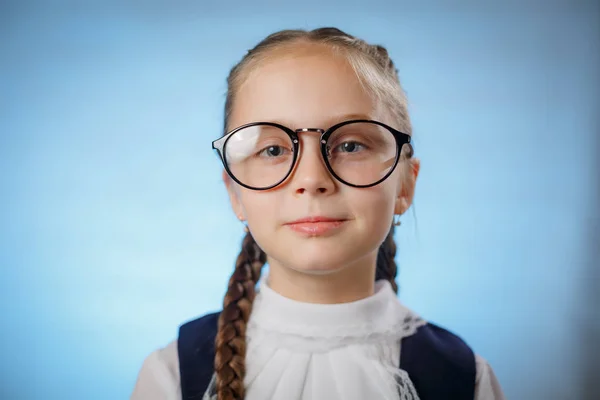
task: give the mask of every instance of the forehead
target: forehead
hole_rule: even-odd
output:
[[[372,98],[363,88],[354,70],[342,55],[336,54],[328,47],[321,45],[297,45],[272,52],[250,72],[235,96],[229,123],[230,128],[250,122],[265,121],[279,122],[292,128],[307,127],[318,127],[325,128],[339,121],[348,115],[363,115],[368,118],[382,119]]]

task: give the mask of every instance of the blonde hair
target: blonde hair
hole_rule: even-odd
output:
[[[376,100],[383,103],[391,113],[397,129],[407,134],[412,134],[412,128],[407,108],[407,100],[399,80],[397,70],[386,49],[379,45],[371,45],[362,40],[345,33],[335,28],[322,28],[311,31],[295,30],[281,31],[270,35],[249,51],[245,56],[231,71],[227,80],[228,88],[225,106],[225,130],[232,110],[235,94],[253,70],[276,51],[304,43],[325,45],[333,51],[346,59],[355,72],[364,89]]]
[[[225,105],[224,122],[224,130],[228,130],[228,123],[237,92],[254,69],[278,50],[301,44],[319,44],[325,46],[346,59],[355,72],[362,86],[373,98],[387,107],[398,129],[407,134],[412,133],[405,94],[401,87],[397,71],[385,48],[379,45],[372,45],[335,28],[321,28],[310,31],[298,30],[284,30],[270,35],[249,51],[237,65],[233,67],[227,79],[228,87]],[[266,255],[255,242],[249,231],[244,238],[234,271],[229,281],[218,324],[218,330],[215,343],[215,356],[216,388],[218,400],[242,400],[245,394],[244,381],[245,374],[246,328],[255,295],[255,288],[266,260]],[[393,225],[378,252],[375,279],[387,279],[397,293],[397,287],[395,280],[397,269],[395,262],[396,246],[393,238],[394,227]]]

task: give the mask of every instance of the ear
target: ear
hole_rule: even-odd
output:
[[[407,160],[406,171],[402,171],[400,181],[398,194],[395,205],[394,213],[398,215],[404,214],[412,204],[414,196],[416,184],[420,169],[420,160],[416,158],[411,158]]]
[[[240,197],[239,189],[236,184],[229,176],[224,169],[222,172],[222,178],[227,190],[232,208],[234,212],[238,219],[242,220],[246,220],[244,209],[241,202]]]

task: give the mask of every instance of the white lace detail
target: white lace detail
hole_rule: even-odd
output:
[[[375,293],[370,297],[350,303],[336,304],[316,304],[302,303],[285,298],[269,288],[263,280],[255,300],[247,329],[246,375],[244,380],[247,400],[277,399],[294,400],[318,399],[325,398],[329,400],[361,400],[368,398],[391,400],[420,400],[407,373],[399,368],[400,356],[400,346],[402,338],[412,335],[427,322],[400,303],[388,281],[376,281]],[[214,376],[202,400],[214,400],[216,381]]]
[[[216,387],[216,374],[213,374],[209,384],[202,398],[202,400],[217,400]]]
[[[247,327],[249,340],[254,340],[256,344],[266,341],[297,350],[322,352],[355,343],[372,343],[384,340],[399,340],[415,333],[418,328],[427,322],[401,304],[393,291],[389,282],[383,280],[376,282],[376,292],[371,297],[350,303],[325,305],[301,303],[285,298],[269,288],[265,277],[260,283],[260,290],[254,302],[253,310]]]
[[[399,400],[420,400],[417,392],[407,372],[401,369],[398,369],[398,378],[397,380],[399,396]]]
[[[412,381],[409,376],[407,372],[401,369],[399,369],[394,373],[398,375],[396,380],[397,384],[399,396],[398,399],[401,400],[420,400],[420,399]],[[216,374],[213,375],[207,389],[204,394],[201,400],[217,400],[216,385]]]
[[[370,330],[368,325],[345,326],[338,329],[324,330],[319,333],[318,327],[304,326],[289,326],[276,330],[265,328],[261,323],[260,327],[255,323],[248,323],[248,331],[252,333],[247,339],[248,346],[251,342],[258,347],[263,343],[276,343],[280,346],[295,351],[325,352],[337,348],[359,343],[366,344],[372,344],[390,340],[397,341],[416,333],[417,329],[428,322],[410,312],[407,312],[400,321],[378,332]],[[299,329],[306,332],[302,334],[298,334]],[[349,330],[354,330],[350,335]]]

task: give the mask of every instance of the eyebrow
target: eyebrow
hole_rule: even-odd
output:
[[[357,114],[353,113],[351,114],[343,114],[340,116],[338,116],[329,120],[330,124],[330,126],[334,125],[340,122],[351,120],[371,120],[375,119],[373,117],[366,114],[357,113],[359,114]]]

